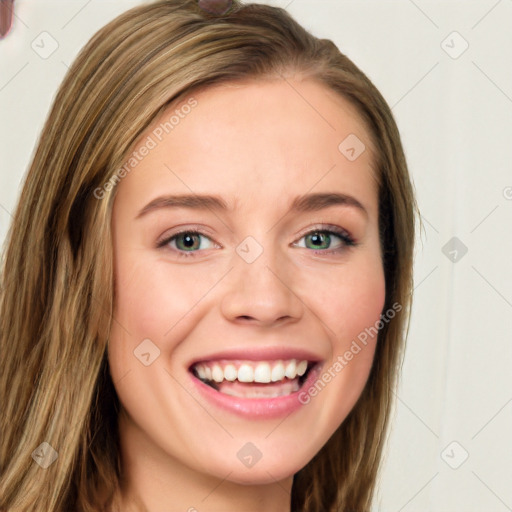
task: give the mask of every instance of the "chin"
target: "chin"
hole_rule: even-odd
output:
[[[215,467],[210,467],[208,472],[218,478],[226,479],[231,482],[243,485],[266,485],[275,483],[292,477],[307,464],[310,460],[291,460],[294,450],[292,450],[289,458],[286,453],[282,454],[281,460],[271,459],[265,459],[264,455],[256,462],[251,467],[247,467],[237,459],[235,464],[226,465],[222,464]]]

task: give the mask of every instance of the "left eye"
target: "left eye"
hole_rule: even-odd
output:
[[[329,230],[315,230],[308,233],[301,238],[302,239],[308,240],[316,246],[312,247],[308,247],[305,245],[297,245],[300,247],[305,247],[315,249],[321,249],[322,251],[326,249],[331,249],[335,251],[341,249],[345,246],[349,246],[354,245],[354,241],[348,234],[348,233]],[[331,247],[331,242],[333,236],[341,241],[335,248]]]

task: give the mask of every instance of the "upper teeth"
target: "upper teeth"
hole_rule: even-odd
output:
[[[221,361],[213,363],[210,362],[197,364],[193,367],[200,379],[211,381],[220,382],[225,380],[232,381],[238,380],[240,382],[248,383],[252,382],[263,383],[277,382],[282,380],[286,377],[291,380],[303,375],[307,371],[308,361],[306,360],[298,361],[294,359],[286,361],[274,361],[270,362],[266,361],[258,362],[251,361],[235,362]]]

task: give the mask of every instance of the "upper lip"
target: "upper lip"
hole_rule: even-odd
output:
[[[307,350],[302,348],[298,348],[278,346],[252,348],[248,347],[233,349],[228,349],[209,354],[204,355],[199,358],[195,358],[188,366],[190,368],[201,362],[220,360],[238,360],[261,361],[286,360],[295,359],[300,361],[305,360],[316,363],[322,361],[322,357]]]

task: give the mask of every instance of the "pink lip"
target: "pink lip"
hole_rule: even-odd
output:
[[[255,398],[249,399],[236,397],[224,394],[214,389],[197,378],[189,371],[190,377],[200,393],[211,403],[224,410],[230,412],[240,415],[248,419],[269,419],[287,416],[300,408],[303,404],[299,399],[299,395],[312,386],[321,372],[322,364],[317,364],[310,371],[306,380],[298,391],[286,396],[271,398]],[[244,359],[247,359],[247,355],[244,351]],[[234,356],[231,352],[229,356]],[[288,358],[279,356],[279,358]],[[302,359],[309,359],[305,357]]]
[[[243,349],[227,350],[214,353],[215,354],[206,355],[200,359],[196,359],[189,364],[188,369],[200,362],[223,360],[239,360],[262,361],[285,360],[293,359],[300,360],[306,360],[310,362],[320,362],[322,358],[308,351],[301,349],[279,347],[257,348],[250,348],[248,347]]]

